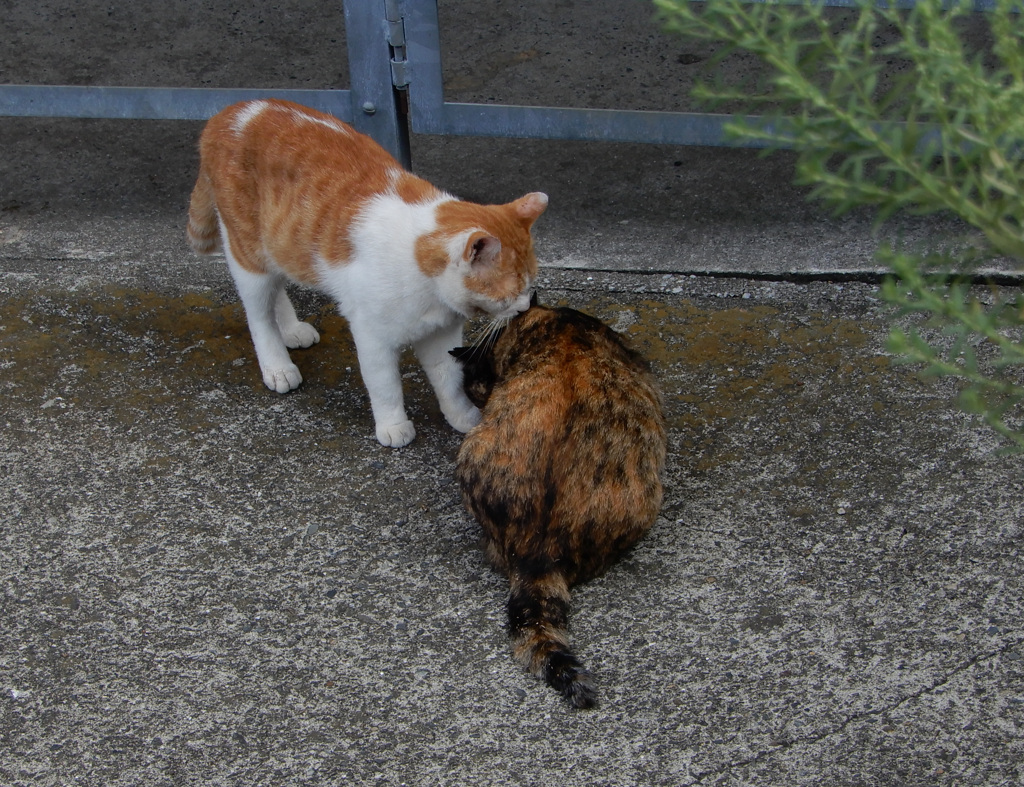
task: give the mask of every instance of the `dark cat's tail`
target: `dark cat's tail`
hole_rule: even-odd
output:
[[[210,254],[218,250],[220,243],[218,218],[213,188],[208,176],[201,170],[192,193],[188,215],[187,236],[191,247],[199,254]]]
[[[579,708],[589,708],[597,705],[597,696],[592,677],[571,651],[566,633],[570,595],[565,577],[555,572],[539,576],[528,576],[511,571],[511,591],[508,603],[508,616],[515,657],[534,674],[545,679],[550,686],[561,693],[572,706]]]

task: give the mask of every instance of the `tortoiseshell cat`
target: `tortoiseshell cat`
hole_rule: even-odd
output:
[[[649,530],[660,509],[663,491],[660,479],[667,448],[660,392],[646,362],[601,321],[570,308],[533,307],[512,319],[496,339],[452,352],[464,363],[466,392],[483,410],[482,422],[468,434],[458,454],[457,476],[466,506],[482,525],[486,552],[495,566],[509,576],[508,619],[515,657],[577,707],[584,708],[597,704],[593,679],[570,650],[566,630],[571,586],[600,574]]]

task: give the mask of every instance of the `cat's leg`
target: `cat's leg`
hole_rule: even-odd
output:
[[[286,393],[298,387],[303,380],[298,368],[292,363],[275,314],[280,293],[284,286],[284,279],[278,274],[253,272],[242,267],[232,253],[229,243],[224,243],[224,249],[231,273],[245,310],[249,328],[264,382],[267,387],[280,393]]]
[[[285,344],[289,348],[306,348],[320,341],[320,336],[316,329],[308,323],[298,319],[293,305],[283,285],[278,291],[275,307],[275,313],[276,321]]]
[[[362,378],[369,394],[375,424],[376,436],[381,445],[398,448],[408,444],[415,438],[415,428],[405,412],[401,377],[399,369],[399,349],[391,346],[377,337],[372,326],[366,328],[350,320],[350,326],[356,346]]]
[[[463,370],[459,362],[451,356],[449,351],[462,345],[462,322],[457,322],[452,326],[441,329],[414,344],[415,351],[435,391],[443,414],[450,425],[459,432],[466,433],[481,421],[481,411],[468,399],[463,387]]]

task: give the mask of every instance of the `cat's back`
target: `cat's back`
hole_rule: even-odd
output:
[[[468,501],[486,529],[514,542],[518,531],[534,533],[542,518],[552,542],[548,549],[560,552],[570,543],[591,543],[591,548],[567,552],[584,577],[599,571],[621,547],[635,541],[649,527],[662,503],[661,475],[667,448],[660,390],[646,362],[600,321],[574,310],[535,307],[512,322],[494,352],[501,379],[484,408],[484,421],[466,438],[459,456],[460,480]],[[509,515],[505,522],[491,521],[496,499]]]
[[[508,368],[507,384],[495,392],[499,401],[522,396],[531,389],[536,389],[539,403],[555,412],[561,425],[562,436],[576,421],[580,427],[590,421],[603,421],[612,428],[622,428],[624,437],[643,431],[646,419],[661,420],[661,397],[654,377],[645,359],[626,344],[617,333],[597,319],[571,308],[544,309],[533,309],[521,319],[513,334],[505,339],[504,360]],[[508,412],[522,414],[521,407],[509,406]]]
[[[352,258],[354,222],[372,205],[382,201],[402,206],[436,203],[443,195],[429,183],[408,173],[383,147],[335,117],[290,102],[273,99],[262,99],[235,104],[210,119],[200,138],[201,170],[199,184],[208,183],[213,203],[237,253],[246,265],[260,270],[268,260],[301,282],[314,283],[321,277],[315,267],[317,259],[331,265],[343,265]],[[399,211],[397,219],[409,218]]]
[[[223,170],[233,170],[254,177],[282,174],[291,179],[329,172],[334,178],[363,183],[369,188],[382,189],[400,168],[392,156],[371,139],[335,117],[303,106],[279,99],[257,99],[232,105],[211,118],[199,139],[204,168],[214,175]]]

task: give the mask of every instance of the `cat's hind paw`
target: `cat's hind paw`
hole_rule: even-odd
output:
[[[295,323],[281,330],[282,336],[286,346],[290,349],[301,348],[307,348],[320,341],[320,336],[317,330],[311,324],[304,322],[295,322]]]
[[[385,425],[379,424],[376,427],[376,436],[379,442],[384,446],[396,448],[403,447],[411,443],[414,438],[416,433],[413,424],[410,419],[396,424],[389,424]]]
[[[296,365],[290,364],[287,366],[274,369],[270,369],[266,368],[262,369],[263,379],[266,386],[270,389],[282,394],[286,393],[297,388],[302,382],[302,377]]]
[[[480,423],[482,416],[480,409],[470,404],[469,408],[462,411],[456,414],[446,414],[445,417],[449,424],[456,430],[462,433],[466,433]]]

